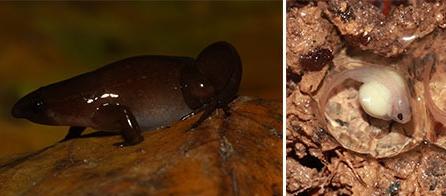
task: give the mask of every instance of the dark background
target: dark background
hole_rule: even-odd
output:
[[[10,109],[17,99],[36,88],[86,72],[109,63],[126,57],[144,54],[157,54],[177,56],[195,56],[210,43],[217,41],[226,41],[232,43],[238,50],[242,59],[244,72],[240,94],[282,101],[282,2],[276,2],[146,2],[82,3],[0,3],[0,157],[8,155],[33,151],[49,145],[63,138],[68,128],[34,124],[28,121],[13,119],[10,115]]]

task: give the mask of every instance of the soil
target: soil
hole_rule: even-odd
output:
[[[310,1],[287,1],[287,76],[286,147],[287,179],[286,190],[289,195],[446,195],[446,142],[443,125],[435,121],[425,104],[422,73],[426,65],[425,56],[432,53],[436,58],[437,68],[430,78],[429,90],[436,105],[445,110],[446,81],[445,76],[446,48],[443,44],[446,37],[446,4],[441,1],[364,1],[354,0]],[[387,146],[376,147],[376,152],[365,153],[347,149],[338,136],[331,134],[339,129],[335,127],[329,131],[318,116],[317,100],[327,75],[349,68],[339,60],[344,58],[358,59],[364,62],[390,66],[402,72],[407,81],[411,92],[413,117],[408,126],[392,128],[395,123],[369,118],[358,106],[354,99],[357,94],[358,84],[349,84],[337,90],[331,101],[331,107],[338,107],[348,112],[338,114],[340,119],[355,113],[364,125],[377,127],[377,133],[372,137],[386,141]],[[403,135],[408,142],[398,146],[394,138],[395,134]],[[364,129],[364,134],[372,135],[370,129]],[[380,153],[386,149],[390,152]],[[337,122],[341,124],[351,122]]]

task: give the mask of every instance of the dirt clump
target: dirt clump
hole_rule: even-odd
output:
[[[436,58],[437,69],[431,76],[429,85],[433,100],[439,107],[444,109],[444,91],[440,87],[445,85],[443,65],[446,58],[446,48],[442,44],[446,38],[445,26],[446,3],[440,1],[383,1],[335,0],[325,1],[287,1],[287,108],[286,115],[287,195],[446,195],[445,161],[446,157],[446,134],[442,133],[446,129],[432,118],[425,103],[422,72],[426,66],[426,55],[433,54]],[[400,71],[407,80],[411,92],[413,119],[407,126],[401,126],[396,123],[372,118],[363,112],[356,102],[359,84],[350,81],[334,91],[330,99],[332,103],[327,105],[327,111],[339,116],[332,121],[340,127],[349,126],[354,122],[345,121],[346,116],[355,113],[358,126],[364,128],[364,135],[370,131],[377,131],[372,137],[383,142],[381,146],[368,140],[357,144],[375,146],[367,153],[347,149],[339,139],[347,140],[350,132],[336,136],[326,128],[325,114],[320,114],[317,102],[323,85],[329,75],[350,68],[338,61],[345,57],[392,67]],[[391,138],[403,138],[400,146],[394,145],[397,141]],[[362,131],[354,130],[358,135]],[[399,134],[405,137],[394,137]],[[385,153],[381,149],[389,149]],[[366,137],[358,136],[359,140]],[[331,54],[325,53],[329,50]]]

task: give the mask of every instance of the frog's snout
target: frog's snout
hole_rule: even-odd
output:
[[[24,98],[23,98],[18,101],[17,102],[13,107],[11,112],[13,117],[18,118],[26,118],[30,116],[30,109],[32,104],[27,100]]]
[[[18,118],[25,118],[29,119],[42,114],[45,110],[45,103],[43,99],[39,96],[34,93],[32,93],[27,95],[19,100],[17,102],[13,107],[11,113],[13,117]]]
[[[24,118],[25,116],[23,111],[22,110],[23,107],[19,105],[22,105],[18,103],[20,102],[17,102],[13,107],[11,113],[14,118]]]

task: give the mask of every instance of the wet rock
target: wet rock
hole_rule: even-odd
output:
[[[8,161],[2,161],[0,168],[0,192],[4,195],[62,195],[68,193],[75,195],[111,195],[115,194],[126,195],[167,195],[171,194],[184,195],[254,195],[259,194],[280,195],[282,188],[282,144],[281,133],[282,127],[280,103],[257,99],[242,97],[231,104],[231,115],[225,119],[223,111],[219,111],[197,128],[189,131],[185,131],[196,120],[198,116],[177,123],[167,128],[144,132],[145,141],[138,145],[122,148],[117,147],[112,144],[122,141],[119,136],[96,137],[85,137],[55,144],[38,152]]]

